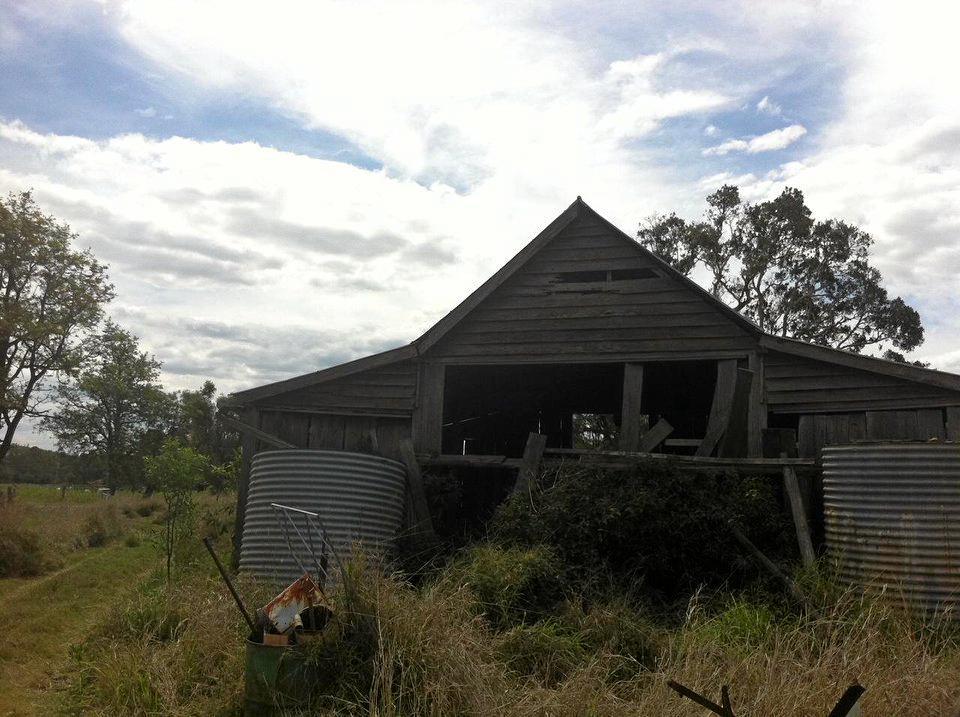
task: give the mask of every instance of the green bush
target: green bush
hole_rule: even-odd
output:
[[[589,593],[611,587],[671,600],[683,597],[702,584],[720,585],[734,577],[755,576],[757,571],[742,557],[742,550],[730,536],[724,520],[729,517],[738,521],[764,550],[773,555],[792,555],[789,526],[770,479],[686,472],[657,461],[650,461],[631,469],[609,470],[568,468],[555,473],[531,495],[515,495],[501,507],[491,524],[493,539],[500,544],[519,546],[549,545],[563,564],[568,579],[580,592]]]
[[[554,552],[550,547],[538,546],[529,548],[482,545],[470,550],[446,572],[449,576],[470,588],[482,612],[492,626],[500,628],[538,620],[550,611],[564,596],[563,570]]]

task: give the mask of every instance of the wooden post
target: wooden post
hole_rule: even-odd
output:
[[[418,452],[438,454],[442,452],[442,432],[445,367],[442,363],[422,362],[420,368],[417,402],[413,416],[414,444]]]
[[[784,465],[783,470],[783,483],[785,495],[788,501],[794,523],[801,555],[804,566],[809,566],[813,564],[816,558],[813,546],[807,514],[802,497],[796,472],[792,466]],[[781,458],[787,458],[787,453],[781,453]]]
[[[706,433],[695,453],[698,456],[710,456],[725,433],[729,424],[732,412],[737,378],[737,359],[725,359],[717,362],[717,377]]]
[[[231,557],[231,564],[234,569],[239,568],[240,551],[249,487],[251,462],[257,448],[257,441],[255,436],[247,431],[240,431],[241,461],[237,489],[237,500],[233,540],[233,553]],[[249,407],[242,411],[243,423],[252,426],[256,426],[259,420],[257,408]]]
[[[753,352],[748,357],[748,367],[753,373],[753,378],[750,389],[748,416],[748,434],[747,457],[760,457],[762,453],[762,440],[763,430],[767,428],[767,411],[765,397],[765,389],[764,362],[762,353]]]
[[[642,413],[641,404],[644,370],[643,364],[635,363],[625,363],[624,368],[623,390],[619,444],[622,451],[637,451],[640,443],[641,417]]]
[[[524,491],[528,490],[536,481],[545,448],[546,448],[547,436],[531,432],[528,437],[517,479],[514,485],[513,492]]]
[[[407,480],[407,494],[414,520],[411,527],[416,534],[427,537],[435,537],[435,532],[426,497],[423,479],[411,440],[402,439],[399,444],[399,448],[401,459],[406,468]]]

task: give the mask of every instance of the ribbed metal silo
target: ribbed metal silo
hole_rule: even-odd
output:
[[[960,445],[951,443],[865,443],[824,448],[822,454],[826,542],[831,555],[839,559],[841,578],[851,584],[886,586],[890,595],[901,597],[908,604],[927,611],[950,609],[960,613]]]
[[[330,541],[341,559],[347,558],[357,542],[368,555],[379,555],[396,536],[403,517],[405,493],[405,470],[402,464],[382,457],[339,451],[305,450],[273,450],[258,453],[252,460],[249,487],[240,554],[240,569],[273,583],[286,584],[300,576],[301,572],[289,549],[271,502],[317,513],[327,528]],[[294,541],[304,565],[311,565],[309,553]],[[337,563],[330,556],[331,569]]]

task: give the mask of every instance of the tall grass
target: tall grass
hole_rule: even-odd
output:
[[[619,597],[586,602],[569,593],[545,615],[522,614],[511,624],[498,604],[494,620],[469,583],[469,572],[458,564],[417,589],[400,578],[353,566],[350,580],[332,595],[336,615],[326,639],[307,648],[306,659],[314,668],[316,692],[310,702],[287,714],[400,715],[700,715],[702,710],[666,688],[670,678],[717,698],[721,685],[729,685],[738,715],[826,715],[847,685],[858,681],[868,689],[863,700],[864,715],[946,715],[960,696],[960,651],[956,626],[897,612],[875,598],[838,588],[823,574],[806,580],[815,607],[798,613],[770,595],[695,594],[680,621],[645,614],[643,607]],[[96,637],[79,649],[71,702],[84,714],[224,714],[238,709],[241,701],[244,627],[219,582],[201,567],[170,588],[157,585],[118,607]],[[252,602],[265,599],[270,591],[244,583]]]
[[[61,498],[59,489],[49,487],[20,485],[13,503],[0,504],[0,577],[28,577],[42,574],[61,566],[66,555],[73,551],[90,547],[99,547],[116,538],[122,537],[161,507],[160,500],[131,494],[121,494],[105,501],[86,491],[70,490]]]

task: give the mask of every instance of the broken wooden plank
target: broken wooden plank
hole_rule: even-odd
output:
[[[700,456],[710,456],[727,430],[733,408],[733,404],[737,375],[737,361],[733,359],[717,361],[717,377],[706,432],[695,455]]]
[[[738,368],[736,372],[736,379],[730,420],[727,429],[721,438],[717,450],[718,456],[729,457],[744,457],[748,455],[748,418],[751,389],[754,379],[754,374],[750,370]]]
[[[641,437],[637,448],[639,452],[649,453],[668,437],[673,431],[673,426],[665,419],[661,419]]]
[[[295,449],[297,446],[269,433],[227,414],[222,413],[217,415],[221,422],[243,433],[254,437],[262,442],[277,448],[286,449]]]
[[[531,432],[528,437],[517,478],[512,492],[527,491],[535,484],[546,445],[547,436]]]
[[[739,528],[733,520],[728,520],[728,526],[735,539],[742,545],[759,565],[784,584],[790,594],[800,602],[806,604],[806,596],[792,579],[780,570],[778,566],[763,553]]]
[[[784,491],[788,501],[794,523],[803,564],[807,568],[815,562],[816,557],[812,542],[808,519],[796,472],[792,466],[783,465],[783,481]],[[781,458],[786,458],[786,454],[781,454]]]
[[[635,363],[625,363],[624,367],[623,390],[619,444],[621,449],[629,451],[637,450],[640,444],[641,418],[642,414],[641,399],[643,385],[644,369],[643,364]]]
[[[424,484],[419,464],[415,455],[412,443],[409,439],[401,439],[399,447],[401,459],[406,468],[407,482],[407,494],[413,520],[412,531],[421,535],[431,537],[436,536],[426,497]]]

